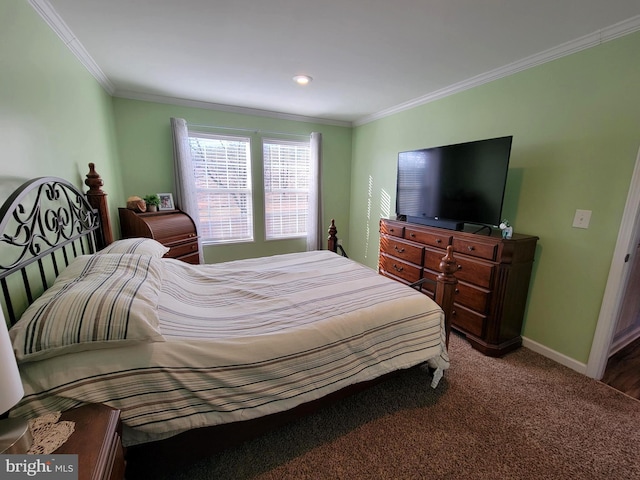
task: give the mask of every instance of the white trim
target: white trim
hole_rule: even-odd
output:
[[[587,367],[585,363],[580,362],[545,346],[526,337],[523,337],[523,346],[533,351],[557,362],[581,374],[585,374]]]
[[[620,312],[625,288],[630,272],[629,263],[625,261],[625,256],[634,251],[640,236],[640,151],[639,149],[632,178],[613,256],[599,316],[588,362],[586,374],[591,378],[601,379],[605,372],[615,328]]]
[[[353,126],[358,126],[425,104],[432,102],[457,93],[470,89],[542,64],[560,58],[640,30],[640,14],[628,19],[587,35],[525,58],[507,65],[440,89],[425,95],[382,111],[363,117],[353,122]]]
[[[55,32],[89,72],[110,95],[114,94],[115,88],[101,69],[95,62],[77,38],[51,5],[48,0],[29,0],[29,2],[34,9],[44,20],[51,29]]]
[[[299,115],[264,110],[253,108],[228,105],[172,97],[168,97],[159,95],[121,90],[117,90],[113,94],[115,97],[152,102],[166,104],[212,110],[266,117],[295,121],[345,127],[352,127],[352,122],[327,119],[323,118],[316,118]]]

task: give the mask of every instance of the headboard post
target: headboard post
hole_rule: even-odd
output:
[[[100,250],[113,242],[113,234],[112,232],[106,194],[101,188],[104,184],[99,174],[95,171],[95,167],[94,163],[89,163],[89,172],[86,176],[85,184],[90,188],[86,194],[87,200],[92,207],[97,210],[100,218],[100,234],[96,236],[97,249]]]
[[[331,224],[328,230],[329,235],[327,240],[328,242],[327,249],[337,254],[338,246],[338,240],[336,235],[337,233],[337,228],[335,225],[335,219],[331,219]]]

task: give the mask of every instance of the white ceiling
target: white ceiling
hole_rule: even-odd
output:
[[[204,0],[29,0],[112,95],[127,97],[226,105],[356,124],[478,84],[639,29],[640,25],[640,0]],[[314,78],[308,87],[296,86],[291,77],[302,72]]]

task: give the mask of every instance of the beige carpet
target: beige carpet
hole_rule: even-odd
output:
[[[500,359],[486,357],[471,349],[466,341],[453,335],[450,347],[452,365],[436,391],[429,387],[430,374],[420,369],[413,369],[311,416],[254,440],[189,466],[180,472],[166,473],[164,479],[261,479],[492,479],[640,479],[640,402],[523,348]]]

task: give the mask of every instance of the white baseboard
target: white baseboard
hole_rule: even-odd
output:
[[[565,355],[551,349],[526,337],[523,337],[523,346],[537,353],[553,360],[579,373],[586,375],[587,366],[586,363],[579,362]]]

